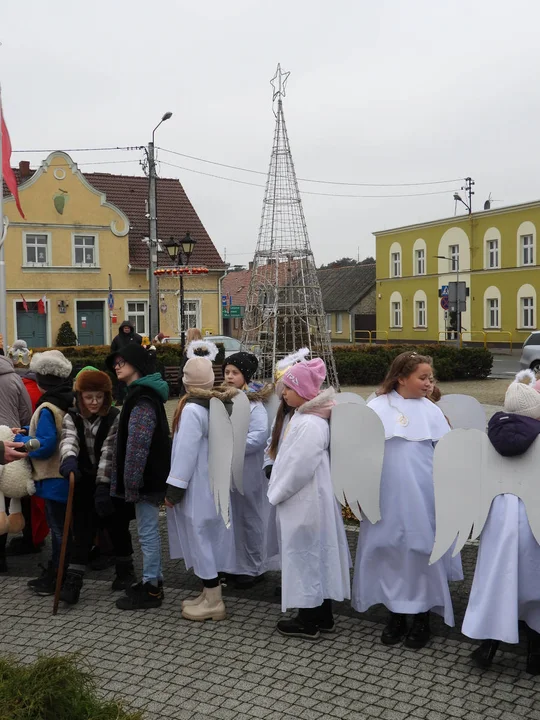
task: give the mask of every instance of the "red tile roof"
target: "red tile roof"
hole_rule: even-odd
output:
[[[178,179],[157,178],[158,237],[162,240],[168,240],[171,236],[178,240],[184,237],[185,233],[189,231],[197,243],[190,261],[190,265],[204,265],[210,269],[224,268],[224,263]],[[135,267],[148,267],[148,247],[142,242],[142,238],[147,237],[149,233],[146,204],[148,193],[148,179],[143,176],[130,176],[102,173],[84,173],[85,178],[93,187],[106,194],[107,200],[115,205],[127,215],[130,222],[129,243],[131,264]],[[167,252],[163,252],[158,255],[159,266],[172,264]],[[21,185],[20,168],[14,168],[17,181]],[[4,183],[4,196],[10,195]],[[24,182],[36,171],[30,170],[30,176],[23,178]]]
[[[251,270],[243,270],[239,271],[230,271],[222,281],[222,294],[224,294],[232,296],[232,305],[246,306],[247,302],[247,295],[251,278],[252,272]]]

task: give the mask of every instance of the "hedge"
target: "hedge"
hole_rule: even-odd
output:
[[[405,351],[413,351],[432,357],[436,376],[439,381],[474,379],[485,379],[491,372],[493,357],[490,351],[482,348],[458,348],[445,345],[415,346],[393,345],[356,345],[352,346],[335,346],[333,349],[339,381],[343,385],[373,385],[382,382],[389,367],[396,356]]]

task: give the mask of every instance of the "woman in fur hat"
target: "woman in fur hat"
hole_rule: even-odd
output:
[[[222,569],[222,558],[227,546],[227,530],[221,516],[217,511],[210,485],[208,461],[209,411],[211,397],[223,401],[229,413],[232,411],[232,399],[238,391],[233,388],[214,389],[214,374],[211,361],[208,357],[192,356],[184,365],[183,380],[187,393],[180,399],[173,421],[173,444],[170,474],[167,481],[166,500],[171,558],[183,558],[187,569],[193,567],[194,572],[202,580],[203,589],[199,596],[182,604],[182,616],[186,619],[200,621],[208,619],[223,620],[226,616],[218,574]]]
[[[86,567],[99,521],[94,505],[101,503],[108,512],[104,520],[114,547],[116,559],[116,576],[112,590],[124,590],[136,581],[133,568],[132,557],[133,550],[129,530],[129,517],[124,500],[110,498],[111,465],[101,468],[100,483],[96,485],[98,468],[104,443],[116,435],[118,427],[119,410],[112,406],[112,385],[110,377],[105,373],[94,368],[84,368],[76,377],[74,387],[77,405],[64,416],[60,449],[61,459],[60,472],[67,480],[71,472],[75,473],[76,483],[73,505],[73,546],[69,565],[62,590],[61,599],[70,604],[78,603]]]
[[[283,376],[283,395],[288,407],[295,409],[278,452],[269,483],[268,496],[270,503],[275,506],[282,568],[282,610],[298,608],[296,618],[278,621],[277,630],[285,636],[316,640],[321,633],[330,633],[334,631],[332,600],[341,601],[350,598],[350,556],[341,514],[334,495],[330,472],[329,448],[330,440],[329,420],[334,402],[332,388],[319,392],[326,375],[326,366],[320,358],[292,365]]]
[[[264,450],[268,437],[268,416],[264,405],[273,394],[273,386],[251,381],[258,368],[258,360],[255,355],[247,352],[238,352],[229,356],[223,364],[224,384],[245,392],[250,402],[250,421],[246,444],[243,478],[243,495],[235,489],[231,489],[231,547],[225,570],[233,576],[237,588],[250,588],[262,575],[266,556],[265,547],[266,532],[271,507],[267,498],[267,482],[263,468],[264,460]]]
[[[39,595],[50,595],[54,593],[64,527],[65,513],[68,491],[68,483],[60,472],[60,453],[59,446],[64,416],[73,405],[74,398],[70,377],[72,369],[71,363],[58,349],[33,354],[29,369],[36,374],[36,381],[42,393],[28,427],[23,429],[23,433],[15,437],[15,441],[26,441],[28,437],[37,439],[40,444],[39,449],[29,453],[32,463],[37,496],[44,498],[47,520],[51,532],[52,546],[52,556],[48,566],[39,578],[29,581],[28,586]]]

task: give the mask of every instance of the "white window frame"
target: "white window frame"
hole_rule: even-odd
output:
[[[416,327],[421,328],[427,328],[427,310],[426,301],[422,299],[415,302],[415,311]]]
[[[136,321],[134,324],[136,333],[145,336],[149,336],[148,307],[148,300],[140,299],[130,298],[125,300],[126,309],[125,314],[125,321],[133,322],[130,318],[143,316],[144,320],[144,332],[138,331]],[[144,310],[142,311],[136,309],[130,312],[129,307],[130,303],[137,304],[144,304]]]
[[[52,241],[50,232],[24,232],[23,235],[22,249],[23,259],[23,267],[48,267],[52,266]],[[47,254],[47,263],[31,262],[27,262],[27,237],[36,237],[38,236],[46,237],[47,241],[45,246]]]
[[[426,253],[424,248],[418,248],[415,252],[415,275],[426,275]]]
[[[72,247],[72,265],[75,267],[87,267],[92,268],[99,267],[99,237],[97,233],[93,232],[74,232],[71,237]],[[76,251],[75,240],[80,237],[87,238],[93,237],[94,241],[94,263],[89,263],[83,262],[78,264],[76,261]],[[84,256],[84,244],[83,247],[83,258]]]
[[[499,298],[486,298],[486,310],[487,328],[492,329],[500,329],[500,305]],[[493,322],[494,319],[497,322]]]
[[[399,301],[391,301],[391,328],[402,328],[402,303],[399,299]]]
[[[486,257],[488,269],[498,269],[500,266],[500,257],[499,253],[500,251],[499,242],[498,238],[487,239]],[[495,259],[495,262],[492,260]]]
[[[524,329],[535,329],[535,300],[533,296],[520,297],[520,305],[521,327]]]
[[[186,322],[185,329],[184,327],[185,333],[191,327],[195,327],[201,329],[202,325],[201,310],[201,298],[184,297],[184,308],[187,303],[196,303],[196,308],[195,312],[189,311],[185,311],[184,318]],[[178,305],[178,327],[181,332],[181,318],[180,299]],[[195,325],[191,326],[189,320],[193,315],[195,318]]]
[[[326,327],[326,331],[327,333],[331,334],[332,330],[332,317],[330,313],[326,313],[325,319]]]
[[[535,265],[535,241],[533,233],[528,233],[520,236],[520,246],[521,262],[521,266],[531,266]],[[530,257],[530,262],[526,261]],[[527,240],[527,245],[525,244]]]
[[[401,271],[401,251],[391,252],[391,276],[395,278],[402,276]]]
[[[342,314],[343,313],[340,312],[336,313],[336,333],[342,334],[343,330],[343,319]]]
[[[449,246],[448,250],[448,254],[450,259],[450,272],[457,272],[459,266],[460,252],[460,248],[459,244],[454,244]]]

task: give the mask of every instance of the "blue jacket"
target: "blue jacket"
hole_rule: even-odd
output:
[[[36,439],[40,442],[40,448],[29,453],[29,459],[47,459],[53,455],[60,440],[57,432],[53,414],[47,408],[43,408],[40,414],[35,434]],[[35,481],[36,491],[36,496],[46,499],[54,500],[65,503],[67,502],[69,484],[67,480],[61,477]],[[13,441],[17,442],[24,442],[28,439],[28,435],[17,434]],[[28,432],[28,426],[24,429]]]

